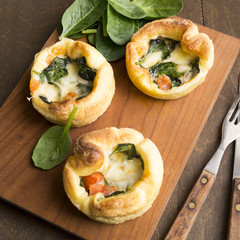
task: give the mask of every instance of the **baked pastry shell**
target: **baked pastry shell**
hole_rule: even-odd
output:
[[[103,56],[93,47],[88,44],[81,41],[74,41],[70,39],[64,39],[39,52],[35,57],[31,72],[31,78],[39,78],[36,73],[42,72],[51,62],[56,56],[65,57],[69,57],[73,59],[84,56],[89,67],[97,69],[97,72],[93,82],[93,88],[91,93],[85,97],[79,100],[72,100],[70,99],[57,102],[53,102],[49,104],[41,100],[38,95],[38,90],[31,92],[32,98],[32,103],[35,109],[47,119],[53,123],[61,125],[65,125],[75,104],[78,105],[78,109],[76,113],[71,126],[74,127],[80,127],[88,124],[94,121],[105,112],[110,104],[115,92],[115,83],[113,71],[111,66]]]
[[[64,167],[63,174],[63,178],[64,188],[69,198],[75,207],[76,207],[90,218],[96,221],[109,224],[118,224],[137,217],[146,212],[151,206],[158,194],[162,183],[163,175],[163,164],[161,156],[157,148],[151,140],[144,138],[142,134],[135,130],[127,128],[118,129],[113,127],[111,127],[85,134],[78,139],[74,149],[75,155],[69,157]],[[89,197],[84,187],[80,186],[80,176],[85,176],[97,171],[100,172],[108,167],[108,157],[116,146],[121,143],[131,143],[135,144],[136,150],[141,157],[144,163],[144,168],[142,177],[129,191],[107,198],[104,197],[102,193],[98,193]]]
[[[212,67],[214,59],[214,47],[212,42],[207,35],[198,31],[198,27],[189,20],[176,18],[165,18],[167,19],[156,20],[145,25],[132,36],[131,42],[128,43],[126,49],[126,66],[129,77],[135,86],[141,91],[147,95],[159,99],[176,99],[185,96],[191,92],[204,81],[209,69]],[[159,36],[179,41],[184,51],[196,54],[199,58],[199,67],[200,71],[197,75],[187,82],[178,87],[174,87],[168,90],[162,90],[151,80],[151,76],[148,69],[145,69],[136,64],[147,52],[149,47],[149,43],[151,39],[155,39]]]

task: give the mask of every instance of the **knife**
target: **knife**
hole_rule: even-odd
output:
[[[235,139],[235,149],[234,162],[233,171],[232,192],[232,199],[231,203],[232,203],[230,210],[230,215],[228,233],[228,239],[231,240],[239,240],[240,238],[240,138]],[[238,79],[239,89],[239,93],[240,91],[240,74]],[[239,115],[238,121],[240,121],[240,117]]]

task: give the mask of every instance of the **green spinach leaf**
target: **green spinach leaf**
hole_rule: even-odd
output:
[[[71,6],[64,12],[62,19],[62,25],[63,29],[61,34],[59,38],[60,40],[64,37],[67,37],[75,34],[80,32],[93,24],[99,19],[106,8],[107,4],[107,0],[75,0]]]
[[[162,63],[158,63],[153,66],[150,69],[149,67],[149,72],[151,75],[152,79],[154,79],[158,78],[159,74],[164,74],[168,76],[168,77],[172,79],[173,78],[178,78],[184,74],[185,73],[181,73],[177,72],[176,68],[176,64],[172,62],[166,62]]]
[[[96,71],[98,70],[88,67],[86,63],[85,57],[81,57],[83,58],[76,58],[76,60],[78,64],[79,72],[79,76],[86,80],[91,81],[93,81],[96,75]]]
[[[170,39],[165,39],[161,37],[156,38],[158,39],[154,39],[150,40],[150,46],[148,52],[153,52],[162,51],[162,60],[167,59],[170,55],[171,53],[175,48],[177,41]]]
[[[66,70],[66,66],[69,62],[70,64],[70,60],[67,56],[67,58],[63,58],[55,57],[49,66],[43,70],[40,76],[40,78],[44,78],[42,77],[45,76],[50,84],[54,83],[56,81],[62,77],[66,76],[68,73],[67,68]]]
[[[128,18],[133,19],[140,19],[146,17],[146,14],[144,10],[132,2],[133,1],[127,0],[108,0],[109,4],[119,13]]]
[[[69,135],[69,130],[73,119],[76,112],[78,108],[77,105],[75,105],[71,114],[65,127],[59,126],[54,126],[50,128],[42,135],[33,151],[32,159],[34,163],[35,166],[44,170],[48,170],[58,165],[63,162],[68,155],[71,147],[72,143],[71,139]]]
[[[125,143],[123,144],[118,144],[117,148],[113,151],[111,155],[115,153],[122,153],[126,155],[128,160],[130,160],[134,157],[136,158],[140,158],[140,155],[138,155],[134,144],[129,143]]]
[[[96,34],[88,34],[88,39],[89,43],[93,45],[94,47],[96,44]]]
[[[109,37],[104,37],[103,35],[102,26],[100,23],[96,36],[96,47],[98,51],[102,53],[102,54],[107,60],[108,61],[113,61],[117,60],[121,58],[125,55],[125,45],[118,45],[112,41]]]
[[[177,15],[182,9],[183,5],[181,0],[147,0],[149,1],[141,0],[134,0],[133,3],[137,5],[141,8],[146,12],[146,18],[153,19]]]
[[[107,30],[108,34],[112,41],[119,45],[123,45],[130,41],[130,40],[132,36],[138,29],[139,23],[138,25],[138,20],[136,20],[130,19],[122,15],[115,10],[109,5],[108,4],[107,17]]]

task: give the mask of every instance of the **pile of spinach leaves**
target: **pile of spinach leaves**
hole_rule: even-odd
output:
[[[147,1],[141,0],[75,0],[71,6],[65,11],[62,17],[60,31],[60,40],[65,37],[73,39],[77,39],[87,35],[89,42],[95,46],[104,56],[109,61],[113,61],[122,58],[125,54],[125,46],[130,40],[133,34],[146,23],[153,20],[176,15],[181,11],[183,5],[181,0],[149,0]]]

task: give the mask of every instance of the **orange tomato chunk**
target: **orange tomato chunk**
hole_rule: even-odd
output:
[[[84,185],[87,190],[89,190],[91,185],[93,185],[101,183],[103,180],[103,176],[102,174],[98,172],[95,172],[90,175],[82,177],[82,180]]]
[[[158,79],[156,81],[157,85],[158,83],[159,88],[163,90],[167,90],[171,89],[171,80],[168,76],[164,75],[159,75]]]
[[[30,89],[31,93],[32,93],[39,88],[40,84],[40,81],[33,78],[30,80]]]
[[[107,187],[107,185],[103,185],[95,184],[94,185],[90,185],[89,190],[89,194],[90,196],[100,192],[103,192]]]

